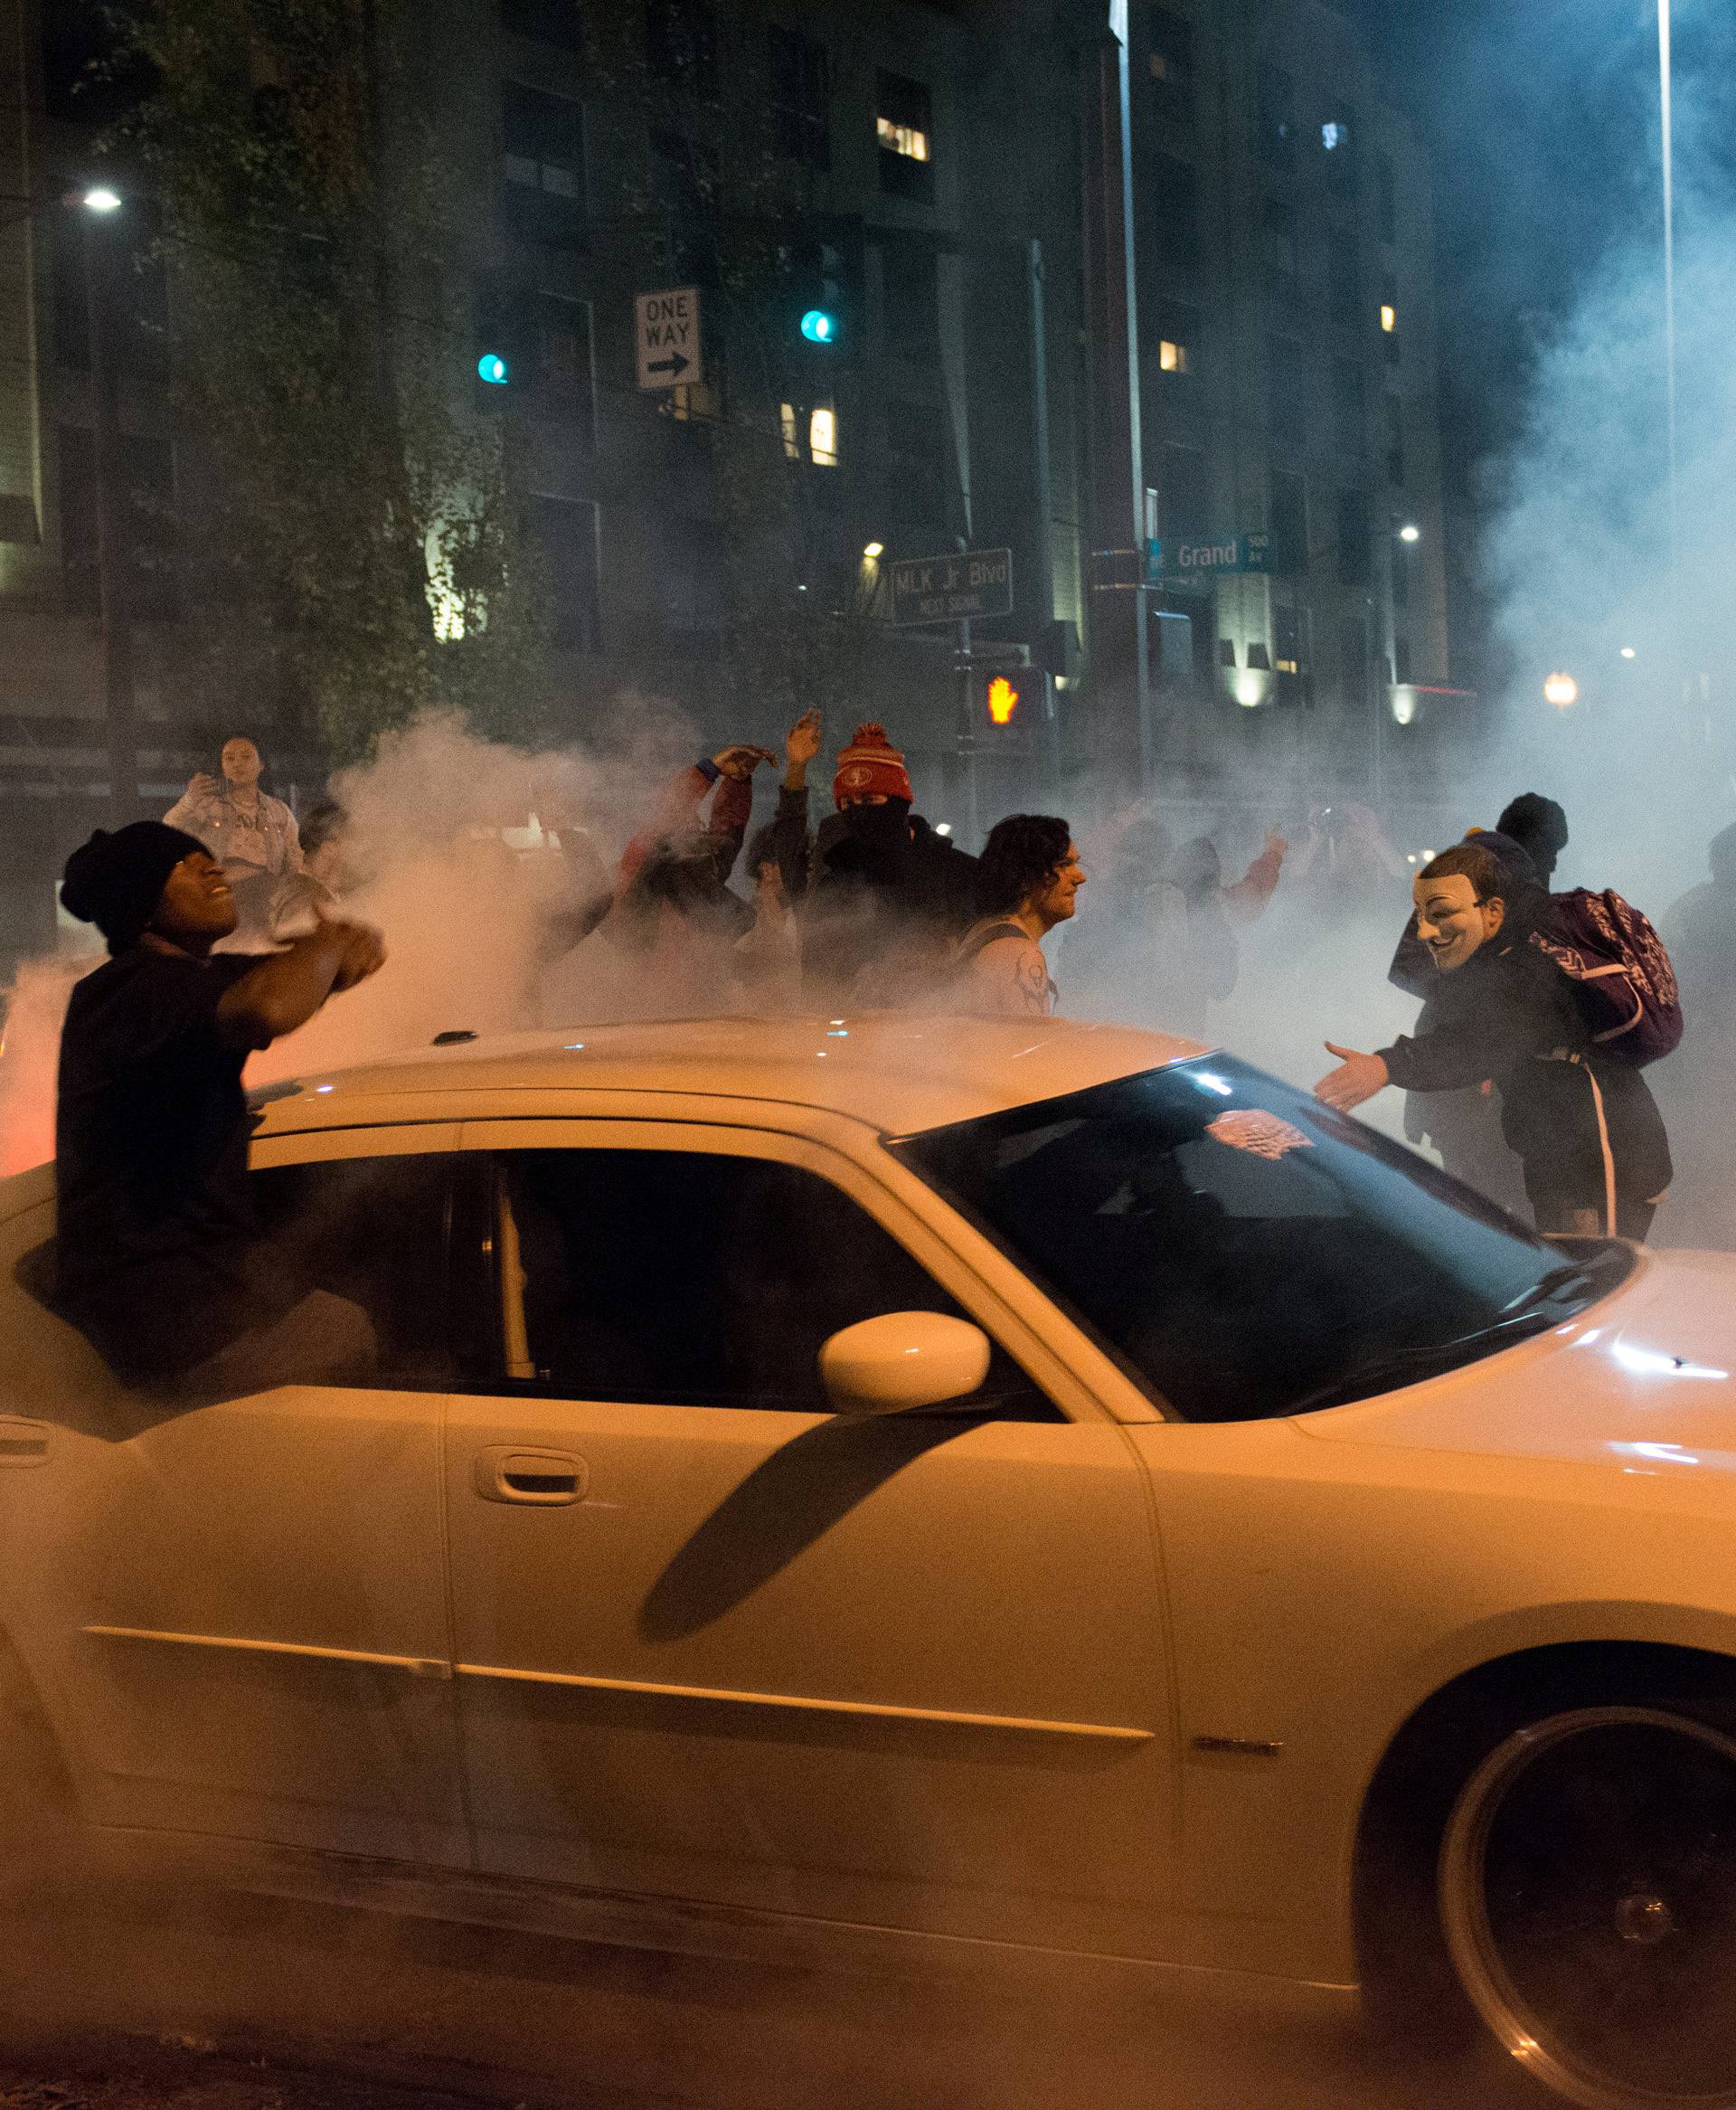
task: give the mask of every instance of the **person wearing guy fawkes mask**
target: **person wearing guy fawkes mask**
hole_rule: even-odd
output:
[[[1492,1077],[1486,1077],[1459,1091],[1406,1092],[1402,1123],[1408,1141],[1430,1145],[1447,1171],[1515,1213],[1524,1213],[1525,1200],[1521,1168],[1502,1131],[1500,1096]],[[1413,1032],[1424,1036],[1452,1019],[1455,996],[1464,986],[1444,979],[1429,950],[1418,934],[1418,916],[1413,911],[1393,956],[1387,978],[1394,987],[1422,1000]],[[1501,866],[1504,894],[1511,912],[1530,918],[1538,905],[1542,890],[1533,854],[1524,843],[1503,831],[1472,828],[1462,839],[1488,850]]]
[[[913,792],[904,757],[876,722],[864,722],[840,754],[833,787],[837,811],[822,824],[814,839],[802,914],[804,975],[809,998],[821,1003],[892,1005],[915,1001],[945,973],[952,949],[975,922],[975,860],[912,813]]]
[[[1327,1042],[1340,1064],[1315,1089],[1319,1100],[1347,1112],[1391,1083],[1411,1092],[1450,1092],[1491,1076],[1501,1092],[1503,1132],[1520,1162],[1537,1230],[1547,1235],[1645,1237],[1673,1173],[1667,1140],[1656,1102],[1637,1066],[1594,1046],[1567,975],[1529,938],[1534,907],[1510,881],[1495,854],[1476,840],[1456,846],[1427,864],[1414,883],[1418,937],[1439,974],[1453,977],[1450,1010],[1429,1031],[1370,1054]]]

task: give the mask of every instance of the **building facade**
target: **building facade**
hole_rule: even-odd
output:
[[[1449,690],[1435,337],[1431,186],[1428,159],[1412,128],[1386,102],[1366,52],[1344,15],[1318,0],[1148,0],[1129,16],[1140,395],[1152,532],[1165,552],[1150,612],[1154,695],[1165,757],[1184,767],[1265,764],[1386,790],[1432,755],[1463,705]]]
[[[609,742],[637,717],[681,725],[695,744],[771,739],[807,701],[827,705],[829,746],[876,715],[911,757],[921,804],[960,833],[1090,763],[1137,780],[1138,763],[1094,735],[1091,480],[1132,468],[1092,459],[1092,393],[1118,383],[1088,324],[1085,258],[1092,80],[1112,19],[1126,22],[1137,354],[1120,371],[1133,399],[1153,567],[1141,617],[1151,763],[1165,789],[1212,785],[1233,770],[1383,789],[1448,725],[1428,164],[1341,14],[1312,0],[355,0],[360,28],[377,39],[386,167],[437,165],[443,203],[439,254],[392,259],[381,311],[448,372],[457,415],[488,434],[542,555],[550,737]],[[197,500],[192,439],[171,416],[176,291],[142,185],[106,221],[81,202],[114,163],[94,152],[128,89],[89,75],[104,37],[96,0],[0,0],[0,41],[17,80],[0,113],[7,199],[0,221],[0,950],[15,956],[52,938],[52,875],[70,847],[113,810],[161,811],[231,731],[260,739],[276,789],[311,797],[326,762],[316,723],[244,692],[227,713],[185,700],[173,526]],[[892,626],[891,574],[903,558],[1010,549],[1010,610],[970,625]],[[642,300],[693,290],[697,342],[640,349]],[[1016,670],[1025,716],[997,727],[983,709],[991,659]],[[456,602],[430,554],[428,621],[434,651],[455,637]],[[265,67],[246,88],[263,123],[278,88]],[[103,618],[124,586],[124,636]]]

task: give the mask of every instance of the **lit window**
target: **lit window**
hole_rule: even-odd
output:
[[[780,404],[780,421],[785,454],[789,459],[800,459],[802,451],[799,439],[796,410],[792,403],[786,402]]]
[[[879,167],[879,187],[882,192],[929,203],[933,197],[933,120],[930,93],[922,83],[884,71],[877,73],[874,107]]]
[[[813,461],[819,466],[837,466],[835,414],[832,408],[819,405],[811,411],[809,423],[809,447]]]
[[[716,394],[712,383],[702,382],[691,383],[679,383],[670,390],[665,413],[677,421],[701,421],[712,422],[720,415]]]
[[[1321,130],[1323,148],[1331,153],[1348,144],[1348,127],[1340,122],[1329,121],[1323,124]]]
[[[883,115],[876,118],[877,137],[882,147],[910,159],[925,162],[930,158],[928,133],[909,124],[901,124]]]
[[[1390,304],[1382,304],[1380,311],[1382,330],[1385,333],[1392,334],[1396,330],[1396,308]]]
[[[1160,342],[1159,352],[1159,367],[1165,373],[1185,374],[1189,369],[1189,357],[1186,345],[1166,339]]]

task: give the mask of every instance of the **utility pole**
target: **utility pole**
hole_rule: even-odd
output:
[[[94,456],[99,619],[103,648],[104,690],[111,813],[117,828],[138,818],[139,792],[130,587],[133,558],[128,479],[120,431],[117,256],[121,245],[118,213],[86,206],[82,218],[94,427]]]
[[[1140,791],[1148,786],[1154,762],[1145,632],[1145,492],[1140,431],[1138,351],[1133,217],[1127,0],[1111,0],[1101,33],[1080,51],[1086,327],[1095,355],[1090,373],[1090,497],[1089,569],[1093,690],[1098,718],[1096,748],[1100,762],[1137,755]]]

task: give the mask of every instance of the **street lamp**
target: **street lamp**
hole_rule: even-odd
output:
[[[870,562],[876,561],[882,555],[884,545],[881,541],[872,541],[863,546],[863,557]]]
[[[1636,648],[1630,646],[1625,646],[1619,648],[1619,655],[1624,660],[1632,661],[1637,658]]]
[[[1421,530],[1415,523],[1406,523],[1398,529],[1398,536],[1401,541],[1408,544],[1414,544],[1421,539]]]
[[[1564,671],[1554,671],[1547,677],[1543,686],[1544,699],[1552,706],[1564,710],[1571,707],[1577,702],[1580,693],[1579,685],[1571,676]]]
[[[95,213],[107,213],[118,210],[122,203],[121,196],[108,186],[93,186],[86,191],[80,201],[85,208]]]

